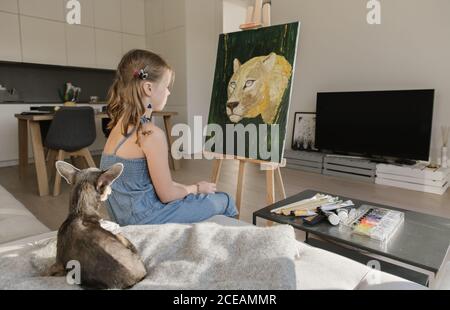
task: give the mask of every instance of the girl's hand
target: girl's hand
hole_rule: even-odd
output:
[[[197,184],[198,194],[202,193],[203,194],[212,194],[216,192],[217,188],[216,189],[216,184],[203,181],[198,183]]]

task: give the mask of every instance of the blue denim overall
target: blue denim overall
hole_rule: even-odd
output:
[[[218,192],[214,194],[189,194],[185,198],[167,203],[161,202],[156,193],[152,183],[147,164],[146,158],[134,159],[127,159],[116,156],[117,151],[134,132],[134,131],[123,138],[114,151],[112,155],[106,154],[102,154],[100,169],[105,170],[117,163],[122,163],[124,166],[123,174],[111,185],[112,192],[107,201],[106,205],[110,218],[121,226],[151,224],[178,223],[192,223],[204,221],[215,215],[222,215],[233,217],[238,214],[234,200],[226,193],[222,192]]]

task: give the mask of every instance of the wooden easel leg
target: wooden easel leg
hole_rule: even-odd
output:
[[[180,160],[175,160],[172,156],[171,149],[173,142],[173,138],[171,135],[172,128],[171,121],[171,117],[169,116],[165,116],[163,117],[164,121],[164,124],[166,132],[168,145],[169,147],[169,164],[172,169],[176,171],[181,169]]]
[[[239,170],[237,187],[236,202],[237,209],[240,215],[241,206],[242,202],[243,191],[243,187],[245,174],[245,166],[246,162],[244,160],[240,160],[239,163]]]
[[[211,180],[212,183],[217,184],[219,180],[220,176],[221,168],[223,163],[223,159],[214,159],[213,164],[213,170]]]
[[[281,193],[282,196],[281,199],[286,199],[286,194],[285,190],[282,176],[281,172],[281,168],[279,166],[276,170],[276,178],[278,183],[279,189]]]
[[[272,169],[268,169],[270,170],[266,170],[266,201],[267,205],[271,205],[271,204],[275,203],[275,171]],[[268,220],[266,226],[270,227],[271,226],[273,225],[273,222],[269,221]]]

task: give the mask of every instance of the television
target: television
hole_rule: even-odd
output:
[[[321,92],[317,94],[316,125],[316,148],[322,151],[326,151],[338,154],[353,155],[376,158],[407,160],[421,160],[428,161],[430,149],[434,99],[434,90],[429,88],[424,90],[368,91],[358,92]]]

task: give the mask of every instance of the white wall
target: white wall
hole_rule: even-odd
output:
[[[81,6],[81,25],[70,25],[66,23],[66,4],[67,0],[0,0],[0,60],[84,67],[115,69],[123,54],[133,48],[145,48],[145,29],[144,0],[80,0]]]
[[[272,8],[273,25],[301,20],[299,49],[288,133],[287,146],[290,147],[293,117],[295,111],[315,111],[316,93],[320,91],[375,90],[435,88],[436,92],[431,158],[435,160],[441,143],[440,128],[441,124],[450,124],[450,0],[406,0],[382,1],[382,16],[381,25],[369,25],[366,21],[366,1],[358,0],[332,1],[328,0],[274,0]]]
[[[179,116],[175,117],[174,123],[187,122],[187,118],[186,63],[186,37],[185,0],[145,0],[145,7],[146,29],[147,32],[146,41],[146,48],[160,55],[171,65],[175,72],[176,76],[174,87],[168,100],[166,110],[179,112]],[[162,126],[162,121],[157,121],[158,126]]]
[[[191,129],[194,130],[194,116],[202,116],[203,127],[207,125],[214,77],[219,35],[222,31],[222,15],[223,9],[222,4],[222,0],[189,0],[189,6],[187,6],[186,15],[187,26],[186,30],[187,54],[187,95],[188,123]],[[198,142],[190,152],[201,152],[203,146]],[[198,135],[196,139],[201,140],[202,132],[193,133]]]
[[[239,26],[245,22],[246,18],[247,11],[247,7],[249,3],[249,0],[223,0],[223,33],[228,33],[233,32],[240,31]]]
[[[165,110],[178,112],[179,116],[174,119],[174,123],[188,123],[192,129],[194,116],[199,115],[203,117],[205,126],[207,121],[212,90],[212,86],[219,34],[222,32],[222,0],[146,0],[147,40],[147,48],[161,55],[174,69],[176,73],[175,85]],[[195,150],[184,150],[192,153]]]

